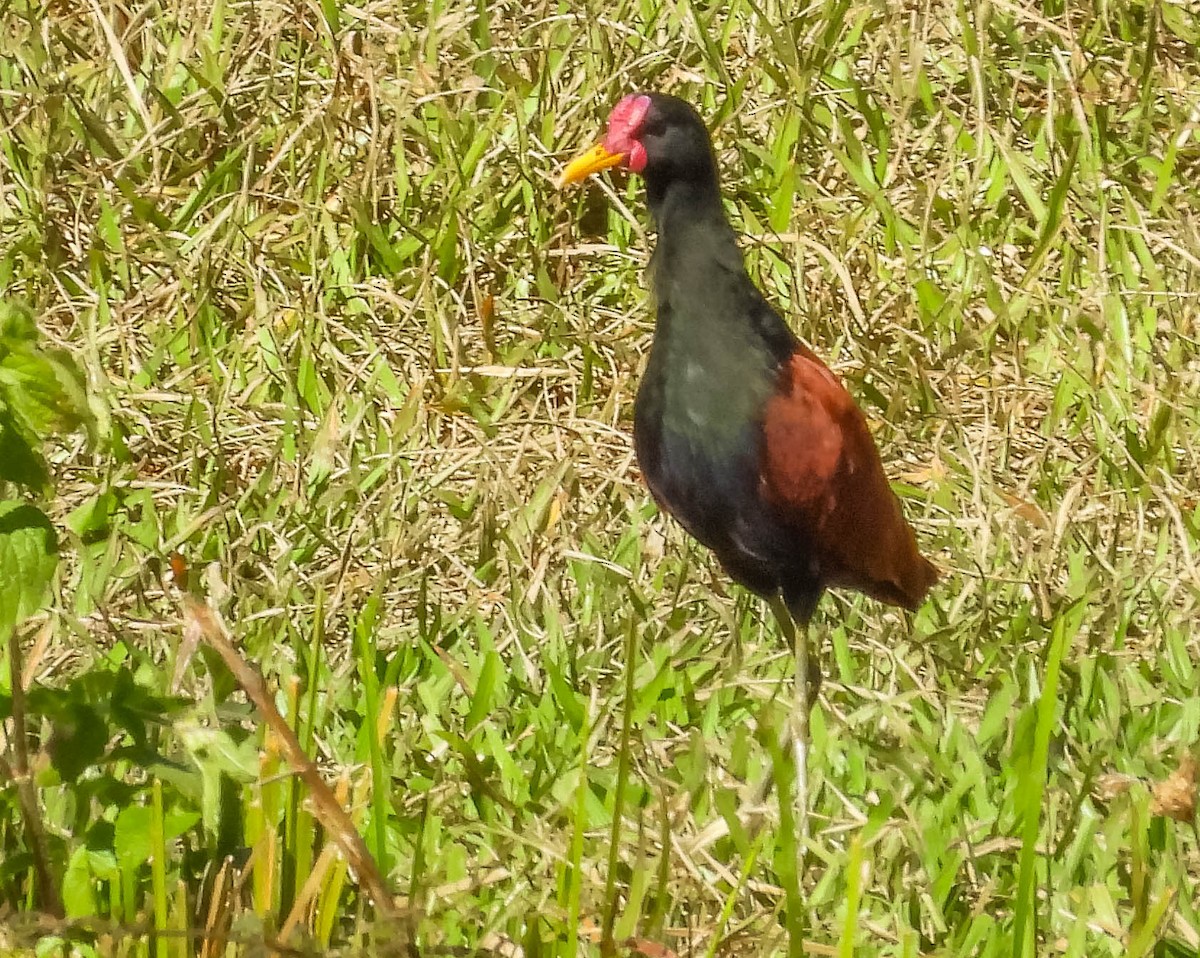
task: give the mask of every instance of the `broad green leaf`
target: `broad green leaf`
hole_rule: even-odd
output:
[[[0,302],[0,356],[11,349],[20,349],[34,343],[37,337],[36,326],[28,309],[10,303]]]
[[[15,422],[6,421],[6,409],[0,404],[0,482],[9,482],[29,488],[39,489],[46,485],[48,478],[48,473],[41,456],[34,446],[17,428]]]
[[[152,811],[148,806],[130,805],[122,809],[116,820],[114,834],[114,850],[121,869],[128,871],[148,861],[152,853],[150,828]],[[180,836],[194,825],[200,818],[196,812],[187,812],[175,809],[168,811],[164,818],[164,837],[170,841]]]
[[[37,330],[30,311],[22,306],[0,302],[0,479],[28,486],[44,486],[46,475],[38,444],[51,433],[68,431],[89,422],[89,412],[82,374],[73,359],[64,351],[39,348]]]
[[[40,609],[57,562],[57,536],[49,519],[34,506],[12,500],[0,502],[0,584],[0,636],[6,635],[18,624]]]
[[[147,861],[150,857],[152,848],[150,834],[151,809],[146,806],[135,806],[125,807],[117,816],[114,834],[114,847],[120,866],[123,870],[128,870]]]
[[[63,879],[62,896],[67,918],[75,919],[97,915],[97,903],[95,893],[95,881],[90,866],[88,849],[84,846],[79,846],[73,854]]]
[[[53,766],[64,782],[75,783],[89,767],[98,763],[104,754],[110,738],[110,726],[100,708],[84,701],[71,701],[53,723],[53,732],[47,747]]]
[[[43,356],[27,351],[12,351],[0,359],[0,396],[11,415],[16,416],[21,425],[39,435],[54,431],[69,425],[68,418],[70,407],[53,367]]]

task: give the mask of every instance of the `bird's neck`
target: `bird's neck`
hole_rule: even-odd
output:
[[[675,368],[705,368],[709,385],[743,383],[749,378],[769,389],[774,382],[773,371],[796,349],[795,334],[768,304],[747,274],[734,231],[726,217],[714,177],[711,183],[675,179],[664,189],[653,193],[658,239],[649,270],[656,301],[656,356],[666,374]],[[722,395],[718,387],[712,395]]]
[[[700,295],[703,287],[719,273],[742,273],[743,261],[734,232],[725,214],[715,176],[710,180],[672,180],[661,186],[652,180],[648,184],[649,206],[658,235],[654,257],[656,274],[660,267],[673,276],[691,276],[699,285],[694,291]]]
[[[703,302],[713,291],[712,284],[717,284],[716,291],[731,289],[731,276],[744,278],[743,258],[733,230],[724,212],[715,176],[710,180],[671,180],[664,185],[648,180],[648,201],[658,236],[653,258],[654,283],[660,304],[682,296],[697,303]],[[710,311],[698,308],[693,311],[700,316],[708,316]],[[669,283],[670,289],[663,287],[664,280]]]
[[[694,179],[671,179],[664,182],[653,178],[647,178],[647,201],[649,210],[660,236],[683,231],[688,227],[702,222],[717,222],[728,228],[722,207],[717,178],[713,176]]]

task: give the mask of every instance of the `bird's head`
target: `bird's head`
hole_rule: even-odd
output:
[[[559,187],[578,182],[595,173],[618,166],[643,175],[649,182],[663,184],[676,180],[716,181],[716,167],[710,138],[701,118],[692,106],[679,98],[659,93],[639,93],[625,97],[612,109],[604,138],[592,148],[569,163],[561,173],[558,182]]]

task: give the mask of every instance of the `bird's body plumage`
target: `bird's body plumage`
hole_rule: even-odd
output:
[[[647,201],[659,235],[650,271],[656,309],[656,329],[647,367],[635,404],[635,443],[639,464],[655,500],[716,555],[729,576],[761,596],[782,595],[794,617],[807,623],[826,587],[851,588],[891,604],[915,609],[937,577],[936,569],[919,554],[914,536],[889,485],[864,416],[835,375],[795,335],[746,274],[742,255],[722,206],[712,145],[701,119],[688,103],[660,93],[626,97],[613,112],[607,138],[580,166],[584,175],[628,155],[646,181]]]

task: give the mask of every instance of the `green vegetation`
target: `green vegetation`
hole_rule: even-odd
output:
[[[1200,734],[1196,622],[1200,616],[1200,10],[1171,0],[907,5],[826,0],[805,7],[769,0],[548,3],[45,3],[11,0],[0,26],[0,639],[17,638],[0,671],[6,781],[0,783],[0,951],[70,940],[80,953],[206,957],[280,939],[304,953],[598,955],[604,931],[645,955],[783,954],[786,847],[774,806],[757,832],[737,817],[742,798],[767,774],[790,699],[790,659],[762,606],[728,584],[705,553],[655,511],[633,465],[628,413],[651,329],[640,276],[648,246],[639,184],[615,175],[562,195],[551,186],[560,161],[591,141],[618,95],[645,86],[690,96],[712,122],[733,217],[745,234],[751,269],[865,407],[924,548],[948,573],[925,608],[906,618],[861,598],[829,598],[817,620],[827,679],[813,721],[814,857],[807,890],[811,955],[1178,956],[1200,952],[1192,751]],[[274,700],[347,808],[401,905],[399,919],[378,919],[272,734],[202,636],[201,598],[277,691]],[[24,724],[29,776],[16,775],[16,722]],[[40,879],[30,820],[43,830],[49,874]],[[177,550],[189,575],[167,571]]]

